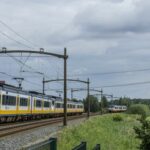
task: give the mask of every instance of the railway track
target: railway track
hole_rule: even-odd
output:
[[[63,117],[59,118],[57,118],[42,120],[38,120],[37,122],[37,120],[33,122],[27,122],[19,124],[15,124],[1,127],[0,130],[0,138],[13,134],[21,132],[28,130],[29,130],[40,127],[49,125],[53,124],[60,123],[63,121]],[[68,116],[68,120],[71,120],[83,118],[87,117],[87,115],[85,114],[81,114],[83,115],[73,116]],[[95,116],[100,114],[98,113],[93,113],[95,114],[91,114],[91,116]]]

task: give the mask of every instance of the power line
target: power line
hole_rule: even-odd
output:
[[[39,72],[39,71],[30,66],[26,64],[20,60],[9,54],[6,54],[20,64],[27,67],[28,68],[35,71],[35,72]],[[43,76],[49,78],[48,76],[43,73]],[[28,57],[30,57],[29,55]]]
[[[24,81],[31,84],[35,86],[39,86],[38,87],[43,85],[41,84],[39,84],[31,81],[25,80]]]
[[[15,42],[20,45],[22,45],[28,48],[34,48],[32,47],[31,47],[17,40],[16,40],[5,33],[1,31],[0,32],[1,34],[11,40]]]
[[[67,75],[71,77],[72,76],[86,76],[95,75],[93,76],[97,75],[101,75],[114,74],[119,74],[126,73],[135,72],[139,72],[150,71],[150,68],[147,68],[143,69],[139,69],[131,70],[119,71],[105,72],[99,72],[91,73],[81,74],[69,75]]]
[[[4,72],[0,72],[0,74],[2,74],[6,75],[10,77],[15,77],[12,75],[8,74]]]
[[[28,65],[23,63],[22,61],[9,54],[6,54],[13,59],[20,64],[21,64],[29,68],[30,69],[36,70],[35,69]]]
[[[144,81],[142,82],[135,82],[122,84],[106,85],[97,87],[91,87],[94,88],[103,88],[116,87],[129,86],[139,85],[150,84],[150,81]]]
[[[37,47],[39,46],[35,44],[27,39],[17,32],[12,28],[5,23],[1,20],[0,19],[0,23],[6,27],[7,28],[14,33],[19,37],[25,41],[29,43],[33,46]]]
[[[130,86],[139,85],[150,84],[150,81],[145,81],[141,82],[136,82],[121,84],[107,85],[100,86],[92,87],[90,88],[96,88],[94,89],[99,88],[104,88],[117,87]],[[59,90],[63,90],[61,89],[47,89],[53,91]],[[82,88],[75,88],[77,90]],[[69,90],[71,90],[71,88],[66,89]]]
[[[31,55],[31,53],[30,53],[24,62],[24,63],[20,68],[20,72],[21,72],[26,63]]]

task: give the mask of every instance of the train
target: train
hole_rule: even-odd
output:
[[[42,118],[46,118],[59,116],[63,116],[64,109],[63,99],[59,97],[51,95],[44,95],[44,94],[33,91],[25,91],[20,88],[11,85],[0,83],[0,122],[6,122],[24,120],[28,120]],[[82,114],[84,111],[84,106],[82,102],[75,102],[67,100],[67,114],[69,115]]]
[[[127,110],[127,106],[123,105],[111,105],[108,107],[108,111],[112,113],[119,112],[125,112]]]

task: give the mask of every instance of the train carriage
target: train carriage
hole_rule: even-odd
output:
[[[0,84],[0,122],[7,121],[10,119],[14,120],[22,120],[27,119],[38,118],[54,116],[62,116],[64,112],[63,113],[64,109],[63,100],[59,97],[48,95],[43,95],[43,94],[31,91],[22,91],[22,89],[12,86],[4,84]],[[83,104],[80,102],[76,102],[68,101],[67,104],[67,113],[70,114],[76,114],[83,113],[84,109],[83,108]]]
[[[17,95],[16,99],[17,97],[17,106],[18,110],[17,108],[17,114],[23,114],[24,115],[31,114],[31,96],[27,95],[26,95],[21,94]]]
[[[127,110],[127,106],[123,105],[110,105],[108,109],[109,112],[123,112]]]
[[[18,109],[17,104],[17,98],[18,94],[10,92],[8,92],[3,90],[2,89],[0,93],[1,95],[0,94],[1,99],[0,114],[4,116],[8,114],[10,115],[14,115],[17,114]]]
[[[52,112],[52,101],[49,99],[45,99],[44,97],[43,102],[43,113],[46,114],[44,113],[48,113]]]

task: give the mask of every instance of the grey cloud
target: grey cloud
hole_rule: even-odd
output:
[[[0,18],[10,26],[25,37],[49,51],[63,53],[63,48],[67,47],[69,56],[68,65],[68,74],[73,74],[84,73],[88,75],[86,76],[77,77],[84,80],[90,77],[91,82],[91,86],[96,86],[123,83],[136,81],[149,80],[149,73],[146,72],[134,74],[125,74],[101,76],[89,76],[88,73],[95,72],[103,72],[123,70],[128,70],[144,68],[148,68],[150,63],[149,54],[150,56],[149,47],[150,49],[149,38],[150,40],[149,27],[150,22],[149,15],[149,10],[150,2],[139,0],[97,0],[78,0],[74,1],[66,0],[57,1],[51,0],[2,0],[0,3],[0,9],[1,11]],[[42,62],[31,58],[28,64],[35,68],[47,73],[51,77],[57,77],[59,71],[62,77],[63,64],[62,61],[52,60],[51,58]],[[139,92],[140,87],[131,87],[103,89],[109,93],[114,93],[114,95],[125,95],[126,93],[130,96],[140,97],[142,94],[149,98],[150,94],[144,89],[144,85]],[[0,69],[7,72],[13,73],[18,75],[19,66],[15,65],[10,61],[6,60],[6,65],[0,64]],[[14,48],[19,49],[24,47],[13,42],[4,37],[0,33],[0,47],[5,46],[11,49]],[[20,40],[17,36],[1,25],[0,26],[1,30],[15,39]],[[35,89],[39,88],[30,84],[24,83],[25,88],[31,88]],[[36,79],[28,79],[41,84],[41,77]],[[51,84],[50,88],[60,88],[60,85]],[[69,87],[75,87],[79,85],[73,85],[69,82]],[[14,84],[14,81],[8,80],[9,82]],[[9,65],[11,63],[11,71],[9,66]],[[2,78],[5,76],[0,76]],[[77,95],[81,96],[82,94]]]
[[[149,10],[150,2],[147,1],[143,3],[143,1],[132,1],[126,0],[119,3],[107,3],[107,1],[102,3],[100,2],[88,7],[77,15],[75,21],[76,25],[80,27],[81,33],[86,35],[90,37],[91,36],[102,37],[105,35],[109,37],[109,36],[119,34],[123,34],[127,32],[139,33],[140,32],[149,32],[150,30],[150,25],[149,27],[150,22],[149,15]]]

